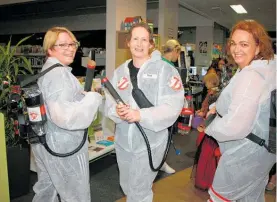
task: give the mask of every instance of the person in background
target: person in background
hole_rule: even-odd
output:
[[[227,60],[220,58],[218,58],[213,60],[211,65],[209,67],[205,76],[211,73],[214,73],[218,75],[220,81],[221,78],[220,75],[221,75],[220,72],[224,65],[226,65],[227,61]],[[202,101],[203,103],[205,98],[206,98],[208,91],[208,90],[205,84],[204,85],[202,92]]]
[[[178,41],[174,39],[170,39],[161,47],[162,57],[163,60],[168,63],[173,67],[175,67],[174,64],[176,62],[177,62],[180,55],[181,50],[181,46],[179,42]]]
[[[196,153],[194,159],[194,165],[192,174],[195,179],[195,187],[206,191],[211,186],[220,154],[219,147],[217,142],[214,138],[209,136],[204,133],[203,123],[199,121],[197,129],[199,132],[196,142],[197,148]],[[196,115],[194,120],[198,120],[200,116],[204,120],[209,109],[209,105],[215,102],[219,95],[219,79],[217,73],[210,73],[205,75],[203,79],[204,83],[208,90],[207,95],[203,102],[200,110],[196,111]]]
[[[237,23],[233,28],[231,32],[227,48],[228,54],[235,62],[239,68],[228,84],[221,93],[215,105],[207,114],[207,116],[217,113],[217,115],[210,125],[205,129],[205,133],[213,137],[218,141],[220,148],[221,156],[214,178],[213,183],[209,190],[210,197],[209,201],[220,202],[218,201],[265,202],[264,194],[266,185],[268,181],[268,174],[274,163],[276,156],[270,153],[264,148],[246,138],[251,132],[268,142],[269,130],[270,100],[271,91],[276,88],[276,64],[270,38],[262,25],[253,20],[244,20]]]
[[[163,60],[169,64],[172,68],[175,68],[174,63],[179,60],[178,59],[180,54],[181,48],[181,46],[178,41],[174,39],[170,39],[163,45],[161,49],[162,53],[162,60]],[[165,172],[169,174],[172,174],[176,172],[173,168],[172,168],[165,162],[163,166],[162,166],[160,170]],[[174,125],[177,123],[175,121],[175,123],[172,127],[176,128],[178,126]],[[170,129],[169,130],[170,132]]]
[[[73,62],[78,44],[74,35],[66,27],[53,27],[46,32],[44,39],[43,46],[47,59],[42,69],[42,71],[57,63],[63,65],[53,69],[39,79],[38,84],[39,88],[42,93],[46,107],[47,121],[45,125],[47,143],[52,150],[57,153],[67,153],[76,149],[83,139],[84,131],[92,122],[102,101],[102,96],[94,92],[84,92],[78,80],[71,73],[71,67],[68,66]],[[88,140],[77,153],[64,158],[54,156],[47,152],[42,144],[33,144],[31,147],[34,155],[37,168],[38,180],[33,187],[35,194],[32,202],[54,202],[58,201],[57,193],[59,195],[62,202],[91,202],[89,178]]]
[[[117,104],[108,92],[106,95],[106,103],[105,107],[106,115],[116,123],[115,138],[115,147],[119,169],[120,179],[120,184],[127,197],[127,202],[152,202],[153,198],[152,185],[157,173],[152,171],[149,164],[148,154],[144,140],[141,133],[134,122],[139,122],[144,130],[149,141],[153,158],[154,167],[157,167],[162,161],[168,138],[168,127],[172,125],[178,117],[184,104],[184,92],[181,79],[176,69],[161,59],[161,55],[159,51],[153,51],[150,57],[150,50],[154,45],[153,37],[150,29],[148,25],[144,23],[137,23],[130,29],[128,37],[128,47],[130,48],[132,59],[125,62],[115,70],[111,83],[126,104]],[[142,90],[146,97],[154,106],[149,108],[139,108],[132,95],[133,88],[131,79],[136,80],[138,88]]]
[[[216,101],[217,98],[219,93],[219,84],[220,82],[217,74],[213,73],[209,73],[204,76],[203,81],[207,89],[207,94],[202,104],[202,106],[200,110],[196,111],[196,113],[197,115],[202,117],[205,118],[207,113],[209,110],[209,105]]]

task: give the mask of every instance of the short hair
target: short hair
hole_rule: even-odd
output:
[[[76,38],[73,33],[66,28],[64,27],[51,27],[46,33],[44,37],[43,45],[43,49],[48,56],[48,49],[51,49],[55,44],[57,40],[60,33],[68,33],[72,39],[73,41],[77,42]]]
[[[218,87],[219,85],[219,78],[217,74],[212,72],[213,73],[209,73],[204,76],[203,81],[204,83],[209,82],[211,82],[212,83],[214,87]]]
[[[256,43],[259,47],[260,51],[258,55],[254,58],[257,59],[262,59],[269,60],[274,58],[274,52],[272,47],[272,43],[270,38],[268,34],[265,30],[265,29],[261,24],[256,21],[252,20],[243,20],[241,21],[240,21],[236,24],[233,27],[230,35],[230,39],[236,30],[241,30],[246,31],[252,35]],[[231,54],[230,53],[230,43],[228,43],[227,46],[227,50],[228,56],[232,58]]]
[[[144,22],[139,22],[141,23],[137,23],[132,26],[129,31],[127,37],[127,42],[130,42],[132,35],[132,31],[136,28],[141,27],[146,29],[146,30],[149,34],[149,41],[153,46],[154,44],[153,34],[151,30],[151,29],[148,24]]]
[[[179,51],[181,51],[181,47],[180,43],[176,40],[175,39],[171,39],[169,40],[165,43],[166,44],[162,46],[161,49],[162,54],[168,53],[174,51],[174,50]]]

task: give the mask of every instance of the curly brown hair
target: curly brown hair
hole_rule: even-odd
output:
[[[254,59],[259,59],[270,60],[274,58],[274,52],[272,47],[272,43],[271,39],[263,26],[264,25],[262,25],[256,21],[252,20],[242,20],[233,26],[230,36],[231,40],[232,36],[236,30],[242,30],[246,31],[252,35],[256,43],[259,47],[260,52],[259,53]],[[230,41],[227,45],[227,54],[230,60],[234,60],[233,59],[230,53]]]

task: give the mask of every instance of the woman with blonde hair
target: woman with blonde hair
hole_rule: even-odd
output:
[[[167,62],[173,66],[174,68],[174,64],[173,63],[177,62],[178,59],[181,51],[181,47],[180,43],[176,40],[174,39],[170,39],[163,45],[161,49],[162,55],[163,60]]]
[[[181,48],[181,47],[180,43],[176,40],[174,39],[170,39],[163,45],[161,49],[162,55],[162,60],[163,60],[169,64],[170,66],[174,68],[175,67],[174,64],[178,59],[180,54]],[[176,172],[176,171],[165,162],[161,168],[160,170],[165,172],[169,174],[172,174]],[[170,127],[176,127],[174,123],[174,125]]]
[[[79,146],[84,136],[84,131],[91,123],[94,119],[99,106],[102,101],[102,97],[99,93],[93,92],[83,92],[83,89],[77,79],[71,73],[72,68],[68,66],[73,62],[76,51],[79,45],[74,35],[66,27],[53,27],[46,32],[44,39],[43,46],[47,59],[43,66],[42,71],[46,70],[55,64],[59,63],[62,66],[56,67],[38,79],[38,85],[44,99],[46,109],[47,121],[45,125],[47,143],[54,152],[63,154],[71,152]],[[34,155],[37,168],[38,181],[33,187],[35,194],[32,202],[54,202],[58,201],[58,194],[62,202],[91,202],[89,179],[88,141],[86,141],[82,148],[78,152],[66,157],[59,157],[51,155],[42,144],[32,144],[32,151]]]

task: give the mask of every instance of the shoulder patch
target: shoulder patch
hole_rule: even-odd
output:
[[[119,90],[124,90],[129,86],[129,82],[127,78],[125,77],[123,77],[118,81],[117,86]]]
[[[169,82],[169,87],[176,91],[181,89],[182,85],[182,83],[179,77],[175,76],[172,76]]]

